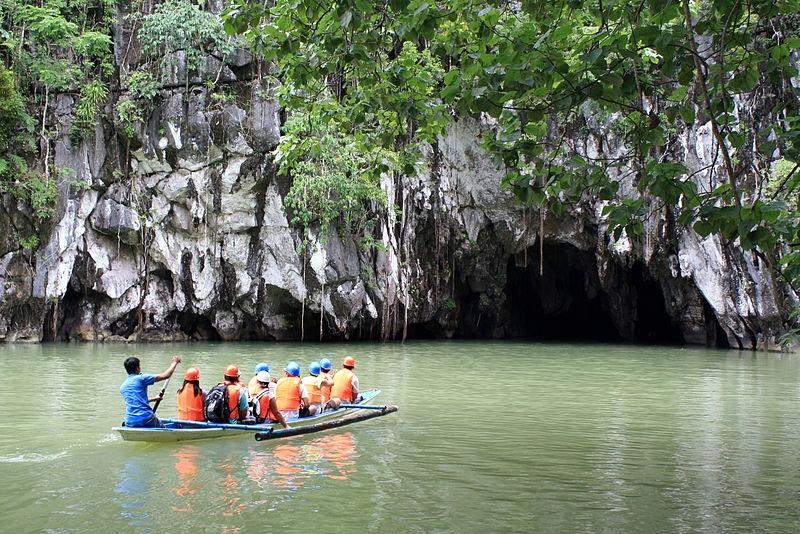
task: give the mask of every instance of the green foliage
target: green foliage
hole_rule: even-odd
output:
[[[774,163],[773,171],[768,181],[765,191],[767,197],[776,200],[783,200],[790,209],[797,211],[799,207],[800,193],[800,168],[796,162],[781,158]]]
[[[117,103],[115,107],[115,120],[125,137],[129,139],[134,138],[136,125],[144,120],[141,108],[132,100],[128,97],[122,97]]]
[[[359,232],[365,227],[370,205],[385,206],[387,201],[379,183],[379,174],[375,172],[390,155],[361,144],[356,136],[342,133],[339,122],[327,115],[296,112],[286,121],[284,139],[278,150],[276,160],[280,172],[292,174],[292,184],[284,202],[291,213],[291,222],[304,229],[318,226],[320,238],[325,239],[332,223],[339,218]],[[339,107],[333,102],[328,102],[327,113],[335,112]]]
[[[186,55],[187,68],[191,71],[197,70],[206,54],[213,53],[220,55],[226,55],[232,51],[232,47],[219,18],[210,12],[204,11],[195,3],[187,0],[168,0],[154,8],[154,12],[144,17],[138,36],[144,55],[150,58],[158,58],[164,61],[169,60],[168,55],[182,50]]]
[[[7,178],[14,172],[23,172],[24,162],[16,161],[12,156],[16,153],[24,152],[33,149],[31,135],[33,128],[33,122],[26,110],[25,102],[16,87],[12,73],[0,63],[0,179]]]
[[[127,78],[126,82],[128,93],[132,98],[141,100],[150,101],[157,97],[162,85],[148,72],[137,70],[130,74]]]
[[[10,16],[6,20],[11,30],[10,37],[4,42],[22,84],[57,91],[63,91],[97,77],[110,77],[113,73],[111,50],[112,44],[110,33],[113,9],[112,0],[79,0],[67,2],[59,0],[46,0],[42,2],[12,1],[5,0],[3,6]]]
[[[73,180],[70,184],[73,190],[80,191],[85,191],[91,189],[91,183],[86,180]]]
[[[80,139],[86,137],[94,128],[103,105],[109,96],[108,88],[101,80],[92,80],[91,82],[84,84],[81,88],[79,101],[75,107],[75,116],[71,132],[75,138]]]
[[[790,52],[800,46],[795,23],[800,1],[660,0],[653,2],[496,1],[464,0],[317,3],[313,0],[278,0],[266,4],[233,0],[226,14],[226,28],[243,36],[278,67],[284,86],[281,103],[288,109],[314,111],[326,89],[357,127],[345,131],[361,134],[383,150],[399,152],[402,171],[414,173],[416,165],[397,148],[413,141],[433,140],[443,132],[449,115],[494,117],[497,126],[483,134],[484,147],[507,170],[504,182],[521,202],[559,213],[589,197],[612,202],[605,212],[613,236],[641,234],[646,213],[638,199],[620,198],[619,176],[632,178],[637,195],[672,206],[681,225],[692,226],[702,234],[714,233],[770,255],[782,253],[778,244],[798,243],[796,209],[741,188],[745,183],[766,183],[766,177],[748,182],[745,177],[768,167],[777,152],[790,161],[800,161],[800,121],[798,100],[789,79],[797,75]],[[712,121],[724,187],[709,191],[676,160],[675,135],[698,121]],[[587,111],[615,119],[612,131],[625,150],[587,154],[576,141]],[[735,113],[734,97],[745,103],[768,93],[771,109],[753,116]],[[793,252],[784,256],[784,273],[800,288]],[[608,142],[606,130],[596,131],[601,149]]]
[[[55,180],[48,178],[37,172],[26,170],[25,174],[18,174],[13,181],[0,182],[0,192],[10,194],[29,205],[35,218],[39,221],[44,221],[48,219],[55,213],[58,194],[58,188]]]
[[[34,234],[24,238],[20,238],[18,241],[21,247],[26,250],[34,250],[39,247],[40,242],[39,237]]]
[[[37,173],[30,171],[26,158],[33,149],[33,121],[26,111],[24,101],[15,86],[12,73],[0,64],[0,193],[10,193],[18,199],[28,203],[38,219],[45,219],[53,213],[57,191],[54,182],[46,179]]]
[[[4,53],[4,64],[0,68],[0,192],[12,195],[29,207],[36,221],[44,222],[54,214],[58,199],[58,188],[55,180],[49,175],[63,172],[44,160],[48,153],[37,154],[36,134],[40,134],[42,141],[50,142],[54,136],[49,127],[55,92],[81,90],[71,131],[76,141],[92,130],[102,106],[108,96],[107,82],[113,74],[111,28],[114,11],[113,0],[57,0],[29,1],[0,0],[0,40]],[[21,243],[27,248],[35,248],[34,236],[30,236]],[[37,108],[42,114],[34,120],[27,112]],[[40,173],[30,169],[37,156]]]
[[[136,70],[127,77],[124,84],[128,92],[118,100],[115,106],[115,123],[125,138],[131,139],[135,136],[136,124],[144,122],[146,113],[152,106],[161,89],[161,85],[148,71]]]
[[[68,21],[62,14],[57,7],[50,5],[46,5],[43,7],[22,4],[17,12],[17,20],[26,26],[36,40],[47,43],[63,42],[75,37],[78,32],[78,26],[73,22]]]

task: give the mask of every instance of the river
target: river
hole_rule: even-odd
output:
[[[800,414],[800,359],[796,356],[693,348],[502,342],[411,342],[403,344],[267,344],[253,343],[153,345],[52,344],[37,346],[0,346],[0,497],[0,518],[4,532],[298,531],[518,532],[800,532]],[[200,367],[204,388],[216,383],[227,363],[240,364],[248,380],[255,364],[264,359],[275,370],[291,358],[303,363],[326,356],[338,363],[346,354],[355,356],[362,387],[381,387],[380,402],[399,405],[399,413],[325,433],[260,444],[247,436],[182,444],[139,444],[120,441],[109,429],[120,422],[124,411],[118,388],[125,376],[121,361],[131,353],[141,357],[144,372],[161,372],[174,352],[183,356],[179,375],[191,364]],[[174,416],[178,376],[158,414]]]

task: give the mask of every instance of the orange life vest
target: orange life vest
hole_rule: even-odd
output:
[[[300,390],[301,379],[298,377],[283,377],[277,382],[276,393],[277,408],[281,411],[286,410],[299,410],[301,401]]]
[[[331,391],[332,385],[322,384],[320,387],[323,399],[322,402],[326,402],[331,399]],[[319,376],[321,377],[331,379],[332,375],[329,373],[324,373]]]
[[[321,378],[318,376],[307,376],[302,379],[302,383],[306,390],[310,403],[317,404],[324,402],[321,387]]]
[[[255,389],[250,391],[254,402],[258,404],[257,422],[272,421],[278,421],[277,417],[270,408],[270,402],[271,396],[268,391],[269,387],[264,388],[256,381]],[[266,390],[266,394],[260,395],[263,390]]]
[[[248,391],[253,395],[256,393],[254,393],[259,387],[258,382],[255,375],[250,380],[247,387]]]
[[[228,416],[232,420],[237,420],[242,418],[239,412],[239,397],[243,387],[238,383],[231,384],[226,382],[228,390],[228,402],[230,415]]]
[[[342,367],[334,376],[334,383],[331,390],[332,397],[338,398],[345,402],[353,402],[354,398],[352,383],[352,380],[354,375],[352,371]]]
[[[204,421],[204,396],[202,391],[197,395],[194,394],[194,388],[192,384],[186,384],[181,391],[177,393],[178,414],[178,418],[182,420],[197,421]]]

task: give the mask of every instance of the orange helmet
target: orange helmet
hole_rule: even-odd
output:
[[[348,367],[355,367],[356,363],[356,360],[352,357],[349,356],[345,358],[343,362],[343,366]]]
[[[229,365],[225,370],[224,375],[226,376],[235,377],[239,377],[240,373],[238,367],[235,365]]]
[[[199,380],[200,376],[200,370],[194,367],[190,367],[185,371],[185,375],[184,379],[187,380]]]

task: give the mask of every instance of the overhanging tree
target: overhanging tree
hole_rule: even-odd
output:
[[[798,97],[790,78],[798,75],[790,55],[798,46],[798,1],[664,0],[629,2],[422,0],[353,1],[279,0],[269,5],[234,0],[225,16],[228,30],[240,33],[277,66],[286,89],[281,103],[289,110],[312,112],[328,97],[337,101],[336,127],[361,136],[365,143],[403,153],[401,172],[413,174],[419,141],[433,142],[443,132],[449,113],[468,115],[486,114],[496,119],[497,128],[483,138],[486,147],[506,168],[504,182],[523,203],[559,213],[586,198],[616,199],[603,210],[614,237],[642,235],[646,197],[670,212],[678,225],[691,226],[702,236],[717,234],[726,243],[736,243],[778,269],[796,289],[800,280],[797,202],[800,155]],[[701,124],[710,126],[715,154],[710,166],[690,172],[674,146],[678,133]],[[587,153],[575,132],[589,113],[610,116],[624,151]],[[632,181],[638,194],[620,197],[618,189],[622,181]],[[786,169],[778,179],[773,170],[780,159]],[[397,65],[404,53],[410,59]]]

